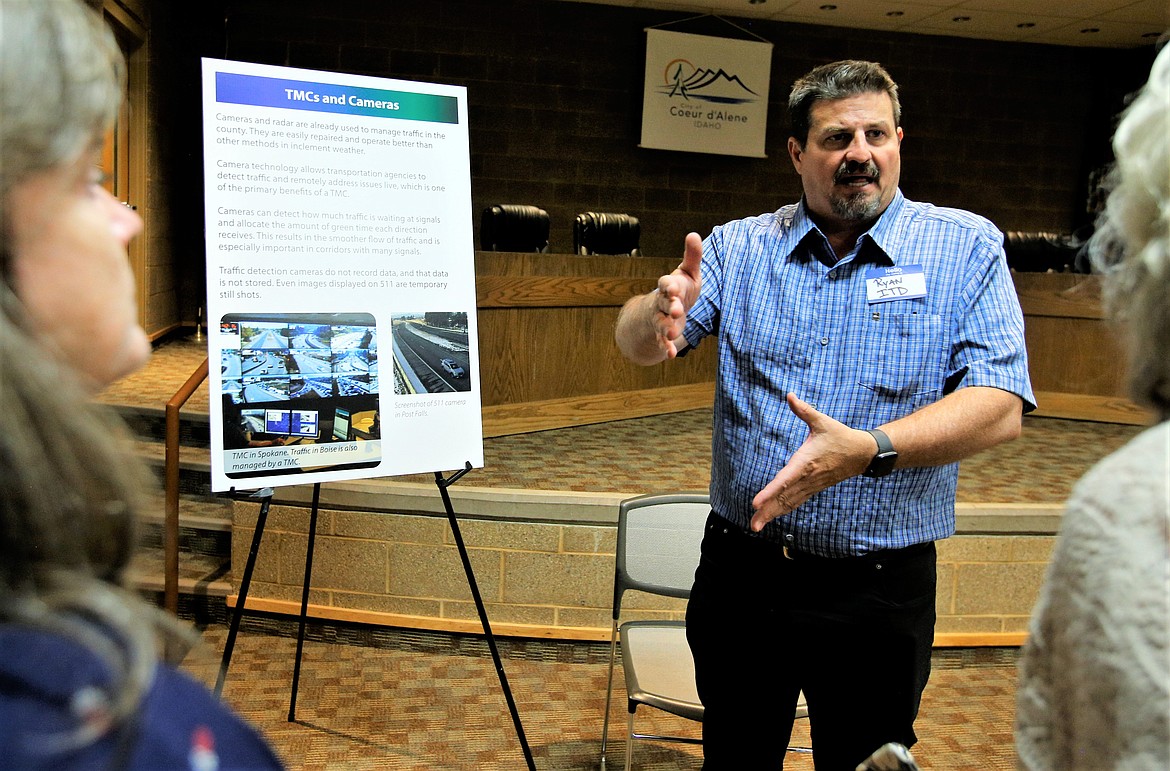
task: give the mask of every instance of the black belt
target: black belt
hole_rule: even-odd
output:
[[[880,549],[860,555],[852,555],[841,557],[825,557],[808,552],[802,551],[788,545],[782,545],[781,549],[784,557],[789,560],[798,561],[820,562],[830,564],[855,563],[859,564],[880,563],[891,563],[911,558],[927,551],[933,546],[933,542],[925,542],[906,547],[891,549]]]
[[[876,550],[865,554],[836,557],[826,557],[798,549],[791,542],[793,537],[787,536],[784,541],[769,541],[759,534],[746,530],[712,511],[707,524],[707,530],[750,539],[754,542],[771,546],[781,553],[784,558],[793,561],[835,566],[893,563],[919,555],[933,548],[933,540],[901,548]]]

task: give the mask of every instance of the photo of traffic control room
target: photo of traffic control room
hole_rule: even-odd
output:
[[[220,320],[221,391],[225,450],[255,447],[364,441],[381,438],[378,380],[377,336],[374,316],[366,313],[340,313],[332,314],[228,314]]]

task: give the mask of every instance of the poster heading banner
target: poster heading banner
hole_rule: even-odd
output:
[[[451,124],[458,124],[458,100],[451,96],[399,91],[307,81],[290,80],[233,73],[219,72],[215,74],[216,90],[216,101],[220,103],[280,108]]]

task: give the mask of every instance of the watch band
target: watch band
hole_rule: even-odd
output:
[[[877,443],[878,449],[876,455],[886,454],[894,451],[892,443],[887,434],[883,431],[879,429],[868,429],[867,432],[874,438]]]
[[[875,478],[886,476],[893,471],[898,459],[898,454],[888,436],[879,429],[870,429],[866,431],[875,439],[878,449],[867,468],[863,473],[864,476]]]

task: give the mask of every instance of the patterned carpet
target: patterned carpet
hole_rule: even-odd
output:
[[[676,441],[666,444],[656,440],[665,419],[654,417],[485,439],[485,467],[467,476],[465,484],[484,487],[638,493],[656,490],[705,490],[708,484],[711,423],[710,410],[694,410],[668,416]],[[1073,483],[1100,457],[1120,447],[1140,431],[1141,427],[1046,418],[1026,418],[1022,438],[971,457],[961,464],[958,494],[959,502],[1002,503],[1059,503],[1067,497]],[[205,342],[184,338],[158,346],[147,368],[105,390],[98,398],[104,403],[161,409],[206,356]],[[185,412],[207,414],[208,394],[204,383],[189,402]],[[433,475],[400,476],[400,480],[433,483]]]
[[[249,617],[238,636],[223,698],[266,735],[290,768],[308,771],[343,769],[439,769],[451,771],[513,771],[527,767],[486,641],[477,637],[335,624],[307,626],[294,722],[288,721],[296,643],[294,622]],[[605,708],[608,644],[500,639],[497,646],[528,744],[538,771],[596,770]],[[917,726],[920,741],[913,751],[922,769],[1012,769],[1016,766],[1011,733],[1016,677],[1016,649],[938,649]],[[634,747],[634,767],[646,771],[701,768],[699,747],[639,741]],[[203,646],[186,657],[184,668],[210,686],[214,684],[227,632],[222,624],[208,625]],[[609,768],[623,767],[626,716],[619,656],[615,679],[619,684],[610,712]],[[644,708],[637,714],[637,730],[697,736],[697,725]],[[813,766],[807,755],[790,754],[785,768],[806,771]],[[798,721],[792,744],[808,747],[807,721]]]

